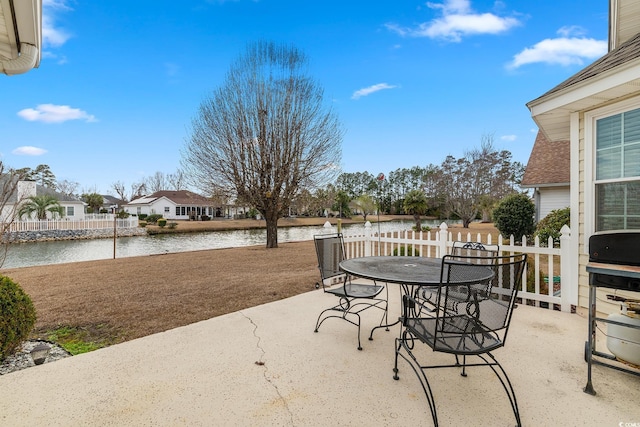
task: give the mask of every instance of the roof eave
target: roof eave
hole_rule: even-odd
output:
[[[630,96],[630,92],[640,92],[640,57],[585,80],[551,93],[546,94],[526,104],[531,112],[533,119],[541,130],[550,141],[565,140],[569,139],[570,122],[569,117],[571,113],[579,111],[586,111],[615,100]]]
[[[42,0],[22,0],[18,1],[8,0],[0,0],[0,7],[6,23],[8,32],[9,48],[13,53],[11,58],[0,59],[0,72],[9,75],[21,74],[39,66],[41,58],[42,42]]]
[[[541,184],[543,183],[533,184],[520,184],[520,187],[525,188],[541,188],[562,187],[569,187],[571,183],[568,182],[564,183],[549,183]]]

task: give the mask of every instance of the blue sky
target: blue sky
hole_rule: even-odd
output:
[[[6,166],[18,168],[48,164],[57,179],[79,183],[79,190],[114,194],[110,185],[119,180],[127,187],[157,172],[174,173],[179,167],[181,150],[189,133],[189,125],[204,97],[222,83],[231,62],[244,50],[247,42],[266,40],[293,44],[310,55],[310,72],[324,89],[328,105],[336,111],[346,131],[342,148],[342,171],[351,172],[386,173],[404,167],[439,165],[447,155],[462,157],[465,151],[479,146],[483,135],[493,134],[495,148],[512,151],[514,160],[527,162],[537,130],[526,104],[607,53],[608,7],[607,0],[559,1],[555,0],[517,1],[443,0],[430,2],[409,0],[393,1],[330,0],[315,2],[285,0],[108,0],[43,0],[43,57],[39,68],[18,76],[0,76],[0,157]]]

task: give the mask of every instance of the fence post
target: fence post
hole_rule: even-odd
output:
[[[566,224],[561,228],[560,245],[561,254],[560,252],[561,288],[561,311],[566,312],[571,312],[571,305],[577,305],[578,297],[577,272],[574,272],[571,266],[574,265],[571,247],[571,230]]]
[[[368,221],[367,220],[364,226],[365,230],[364,231],[364,256],[371,256],[372,240],[372,224]]]
[[[329,234],[333,232],[333,229],[331,223],[328,221],[326,221],[323,226],[323,229],[322,234]]]
[[[446,223],[442,222],[439,227],[438,238],[439,241],[437,257],[443,258],[442,257],[447,254],[448,227]]]

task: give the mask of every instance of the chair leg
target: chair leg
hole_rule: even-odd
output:
[[[505,370],[491,353],[486,354],[490,357],[492,361],[487,360],[487,359],[483,354],[478,356],[488,365],[489,365],[498,378],[502,385],[507,395],[511,405],[518,427],[522,426],[518,407],[515,392]]]
[[[371,341],[373,340],[373,335],[374,331],[381,328],[385,328],[386,331],[390,331],[390,327],[395,325],[399,323],[399,320],[391,324],[389,324],[388,319],[388,292],[387,294],[387,298],[384,303],[384,308],[383,313],[380,324],[372,329],[370,333],[370,335],[368,339]]]
[[[394,379],[399,380],[397,364],[399,356],[406,360],[413,370],[418,378],[425,394],[435,427],[439,426],[438,425],[437,413],[433,393],[426,375],[424,371],[426,368],[421,366],[421,365],[413,354],[411,350],[413,343],[411,345],[407,344],[407,340],[413,341],[414,337],[407,337],[406,331],[402,333],[402,337],[396,339],[397,344],[396,349],[394,373]],[[405,354],[401,353],[402,349],[409,357],[405,356]]]
[[[336,306],[324,310],[321,312],[317,320],[316,325],[314,332],[317,333],[320,327],[327,319],[332,318],[339,318],[344,320],[358,327],[358,345],[357,349],[362,350],[360,333],[361,331],[361,319],[359,313],[346,311],[338,307],[341,306]],[[341,315],[330,315],[323,318],[323,315],[327,312],[331,311],[335,311],[341,313]],[[347,318],[347,315],[353,315],[357,317],[357,322],[351,320]]]
[[[399,322],[399,320],[394,322],[390,324],[388,320],[388,310],[389,302],[388,304],[389,299],[388,284],[385,284],[385,290],[386,294],[385,305],[383,316],[379,325],[373,328],[372,329],[368,340],[373,341],[373,334],[375,330],[379,329],[384,327],[386,331],[390,331],[390,327],[397,325]]]

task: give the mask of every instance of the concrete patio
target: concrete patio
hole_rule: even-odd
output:
[[[374,341],[363,340],[364,351],[357,351],[356,327],[337,319],[326,321],[318,334],[312,332],[318,312],[335,302],[334,297],[315,291],[88,353],[0,376],[0,426],[64,426],[75,425],[108,426],[327,426],[387,426],[432,425],[425,396],[413,371],[401,361],[399,382],[392,379],[394,340],[398,327],[389,332],[377,330]],[[495,352],[513,382],[524,426],[601,426],[640,425],[640,377],[595,365],[593,371],[594,397],[583,392],[588,367],[584,361],[584,344],[587,337],[587,320],[580,316],[519,305],[515,312],[506,347]],[[491,370],[474,368],[465,379],[454,369],[433,370],[430,376],[441,425],[512,426],[515,421],[505,394]],[[364,318],[364,336],[377,320],[370,316]],[[391,289],[392,307],[398,307],[398,296]]]

